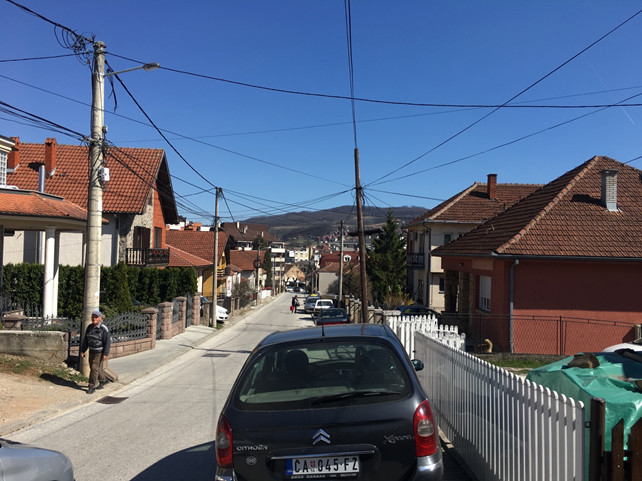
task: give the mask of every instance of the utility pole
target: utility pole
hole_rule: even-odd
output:
[[[260,305],[259,304],[260,282],[260,270],[261,266],[260,259],[260,246],[258,246],[257,249],[257,257],[254,263],[256,270],[256,306]]]
[[[211,327],[216,327],[216,310],[217,306],[218,274],[218,249],[219,217],[219,199],[220,187],[215,187],[215,202],[214,233],[214,251],[213,284],[213,291],[212,297],[213,299],[211,313]]]
[[[340,306],[342,299],[344,267],[344,230],[343,219],[340,222],[340,248],[339,271],[339,286],[338,297],[339,295],[338,301]]]
[[[362,205],[362,188],[360,183],[359,151],[357,147],[354,150],[355,174],[355,184],[357,211],[357,224],[359,249],[360,271],[361,298],[362,308],[362,323],[368,323],[368,307],[367,284],[366,261],[365,238],[363,222]]]
[[[81,339],[91,322],[91,314],[94,310],[99,308],[100,298],[100,256],[102,225],[102,187],[99,172],[103,163],[104,87],[104,62],[105,44],[97,40],[94,45],[92,80],[91,135],[89,170],[89,179],[87,213],[87,223],[85,267],[85,286],[83,302],[83,313],[81,333]],[[89,363],[87,357],[82,357],[80,365],[80,371],[84,376],[89,376]]]

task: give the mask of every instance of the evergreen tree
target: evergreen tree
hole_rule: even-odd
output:
[[[404,237],[399,231],[398,223],[394,220],[392,211],[388,209],[386,223],[383,227],[383,232],[373,239],[371,247],[368,251],[367,261],[366,265],[372,294],[379,303],[388,303],[390,298],[400,296],[406,283],[406,241]]]

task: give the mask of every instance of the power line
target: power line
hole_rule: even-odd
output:
[[[442,163],[431,167],[385,181],[380,181],[370,185],[378,185],[406,178],[432,170],[443,167],[455,164],[465,160],[485,154],[516,143],[543,133],[560,127],[597,113],[605,109],[600,109],[593,112],[590,112],[556,124],[540,130],[500,144],[476,153],[472,154],[447,162]],[[636,97],[642,96],[642,93],[631,96],[624,100],[625,101],[629,100]],[[634,159],[628,162],[630,162],[638,159]]]
[[[227,79],[165,66],[161,65],[159,69],[188,76],[246,87],[261,90],[300,96],[314,97],[349,101],[399,106],[442,108],[485,109],[564,109],[591,108],[597,108],[615,105],[607,104],[585,105],[556,105],[552,104],[542,105],[509,104],[510,101],[500,104],[468,104],[448,103],[426,102],[412,102],[369,98],[321,93],[315,92],[308,92],[264,86],[255,84]],[[122,59],[141,64],[146,63],[131,58],[108,52],[106,54]],[[642,106],[642,104],[625,105],[627,106],[636,107]],[[521,95],[521,93],[514,97]]]
[[[480,118],[459,131],[426,152],[383,176],[377,179],[372,183],[376,183],[385,178],[405,168],[449,142],[464,133],[490,116],[506,105],[525,93],[562,68],[588,50],[620,28],[640,14],[642,11],[641,9],[627,19],[606,33],[555,68],[506,101],[505,103],[489,112]]]

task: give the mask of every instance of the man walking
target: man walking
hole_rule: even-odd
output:
[[[110,351],[111,337],[108,328],[102,323],[103,315],[99,310],[95,310],[92,314],[92,324],[88,326],[83,339],[79,356],[84,357],[86,351],[89,349],[89,357],[90,373],[87,394],[93,394],[96,389],[102,389],[106,383],[107,379],[103,371],[103,363],[107,358]]]

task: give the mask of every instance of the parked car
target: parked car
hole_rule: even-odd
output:
[[[217,321],[224,321],[228,319],[229,315],[229,311],[225,308],[221,306],[217,305],[216,308],[216,317]]]
[[[347,314],[345,310],[341,308],[333,308],[322,309],[318,314],[315,320],[315,324],[318,325],[344,324],[348,323]]]
[[[330,299],[318,299],[315,304],[315,305],[311,314],[313,318],[317,317],[321,311],[326,309],[333,308],[334,306],[334,302]]]
[[[313,294],[309,296],[305,299],[304,306],[304,310],[306,314],[311,314],[314,309],[316,302],[321,297],[317,294]]]
[[[306,328],[272,333],[261,341],[249,356],[234,384],[219,417],[216,434],[217,475],[219,480],[364,479],[371,481],[435,481],[443,479],[443,463],[436,424],[429,401],[415,373],[424,366],[419,360],[411,361],[398,339],[388,326],[373,324],[348,324]]]
[[[632,350],[636,352],[642,352],[642,339],[639,339],[629,342],[622,343],[607,347],[601,352],[615,352],[622,349],[628,349]]]
[[[418,315],[431,316],[435,317],[441,321],[441,313],[433,309],[427,307],[414,305],[398,306],[396,309],[400,311],[402,316],[420,316]]]
[[[72,463],[66,455],[60,452],[36,447],[3,439],[0,439],[0,479],[4,481],[49,481],[53,480],[62,481],[73,481],[74,477]]]

